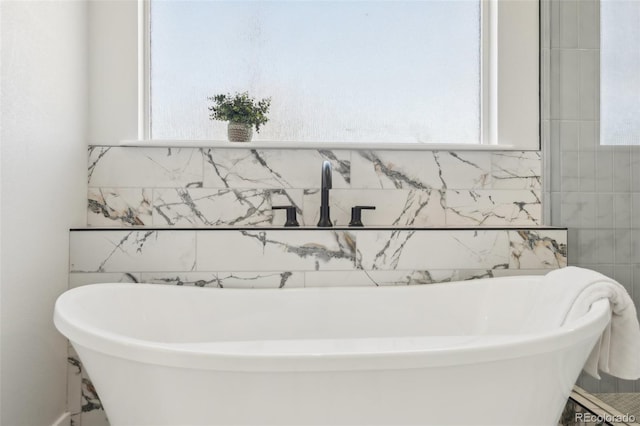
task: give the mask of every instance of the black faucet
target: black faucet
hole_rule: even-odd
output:
[[[321,186],[321,196],[320,219],[317,226],[320,227],[332,227],[332,223],[330,219],[329,196],[329,191],[332,187],[332,167],[329,161],[325,160],[322,165]]]

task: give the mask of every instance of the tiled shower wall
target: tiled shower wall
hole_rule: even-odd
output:
[[[550,2],[550,19],[542,21],[550,24],[543,41],[543,58],[550,63],[549,93],[543,107],[545,177],[545,201],[550,196],[551,225],[568,227],[571,246],[569,253],[569,264],[591,268],[614,278],[626,287],[638,307],[640,300],[640,152],[637,146],[601,146],[599,138],[599,36],[600,31],[599,0],[555,0]],[[600,382],[586,377],[580,380],[580,385],[593,392],[640,392],[640,382],[624,381],[605,376]]]

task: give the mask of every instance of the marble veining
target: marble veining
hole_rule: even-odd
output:
[[[93,233],[87,232],[75,232],[71,233],[70,256],[71,271],[84,272],[134,272],[154,270],[166,271],[179,270],[191,270],[195,268],[195,232],[190,231],[182,232],[164,232],[148,230],[142,231],[114,231]]]
[[[508,236],[506,231],[429,231],[425,232],[398,230],[394,231],[375,231],[358,234],[358,253],[357,260],[359,268],[367,270],[390,269],[495,269],[508,267],[509,261],[509,251]]]
[[[338,224],[347,225],[353,205],[375,205],[377,210],[367,213],[369,224],[379,226],[488,226],[513,225],[528,226],[540,224],[542,220],[541,195],[541,160],[538,152],[409,151],[261,149],[92,147],[89,152],[89,189],[87,221],[89,226],[175,226],[206,227],[229,226],[271,226],[283,223],[284,212],[274,213],[269,210],[274,204],[295,205],[302,224],[316,224],[319,206],[320,166],[325,158],[333,164],[333,188],[331,192],[332,219]]]
[[[273,217],[272,206],[280,204],[297,206],[297,210],[301,212],[301,200],[298,195],[280,189],[266,190],[250,189],[246,190],[236,189],[222,189],[222,190],[170,188],[155,191],[153,203],[154,213],[154,225],[162,226],[171,225],[198,227],[209,226],[271,226]]]
[[[458,270],[447,270],[437,269],[423,270],[376,270],[336,271],[325,271],[305,272],[305,287],[345,286],[397,286],[431,284],[482,278],[487,278],[495,276],[495,270],[480,269]]]
[[[198,254],[197,263],[199,269],[216,270],[243,270],[249,262],[254,270],[270,271],[287,270],[316,270],[328,268],[352,269],[355,258],[355,246],[354,237],[347,231],[302,231],[298,232],[276,231],[240,231],[218,231],[214,234],[205,232],[198,235]]]
[[[194,148],[136,148],[114,147],[89,147],[89,160],[88,181],[89,187],[139,187],[143,188],[164,187],[201,187],[203,176],[203,157],[200,149]]]
[[[498,226],[507,224],[528,225],[541,225],[542,204],[540,191],[516,191],[512,190],[498,191],[474,190],[452,190],[445,193],[446,224],[450,225],[471,226]]]
[[[538,190],[542,189],[541,177],[542,173],[541,157],[540,152],[533,151],[519,152],[505,152],[492,153],[492,175],[493,187],[497,189],[529,189]]]
[[[123,252],[125,245],[128,245],[134,249],[136,253],[141,253],[148,239],[157,235],[157,233],[150,231],[146,231],[142,232],[133,232],[125,234],[123,238],[115,242],[112,249],[102,261],[97,268],[97,272],[103,272],[105,264],[118,252]]]
[[[76,387],[73,404],[69,406],[70,414],[76,414],[85,413],[97,410],[103,411],[103,407],[97,392],[90,379],[87,375],[81,361],[71,346],[69,349],[69,355],[67,359],[67,366],[68,378],[76,380],[70,380],[70,384],[80,385]]]
[[[376,183],[382,188],[394,188],[399,189],[403,188],[426,189],[431,189],[436,186],[434,178],[434,175],[441,176],[441,172],[440,167],[431,167],[432,173],[425,175],[421,173],[412,173],[411,168],[405,169],[405,165],[411,165],[411,162],[405,161],[397,161],[398,157],[408,156],[407,154],[396,152],[392,153],[369,151],[362,151],[358,154],[367,162],[361,163],[360,167],[367,168],[375,173],[375,179],[369,179],[370,184],[376,185]],[[432,161],[438,166],[437,159],[437,152],[432,152],[433,157]],[[429,170],[429,164],[423,164],[424,170]],[[364,182],[359,184],[365,186]]]
[[[415,152],[398,151],[359,151],[357,155],[353,155],[352,174],[352,186],[387,189],[393,188],[438,189],[467,189],[490,188],[492,183],[491,172],[492,153],[483,152],[422,151]]]
[[[397,267],[404,248],[410,239],[416,233],[413,231],[392,231],[384,238],[378,238],[378,241],[384,242],[377,252],[373,253],[373,259],[371,259],[371,270],[380,269],[383,265],[389,267],[389,269],[396,269]],[[362,261],[364,248],[358,251],[359,257],[361,260],[359,266],[363,267]]]
[[[237,271],[233,272],[225,271],[216,271],[214,272],[203,272],[143,273],[141,278],[143,282],[148,283],[187,286],[205,287],[226,288],[283,288],[304,287],[304,273],[288,271],[266,272],[255,272]]]
[[[89,188],[88,203],[88,222],[93,226],[150,226],[153,224],[152,219],[152,190],[145,188]]]
[[[109,151],[113,147],[107,147],[89,146],[89,156],[88,179],[88,183],[91,183],[93,173],[97,165],[102,159]]]
[[[334,166],[333,181],[334,188],[350,188],[350,151],[298,150],[266,150],[210,149],[205,150],[204,186],[214,188],[320,188],[320,168],[323,160],[330,160]]]
[[[509,237],[511,250],[510,267],[516,269],[520,268],[525,269],[532,267],[541,267],[549,269],[554,269],[567,266],[567,246],[566,239],[561,238],[564,231],[550,231],[542,233],[532,230],[520,230],[516,231],[509,231]]]
[[[337,189],[331,191],[331,216],[334,226],[347,226],[351,218],[351,208],[357,205],[366,206],[373,206],[377,209],[364,211],[362,215],[363,223],[367,226],[417,226],[437,226],[443,224],[445,220],[445,212],[442,206],[440,191],[434,190],[402,189],[393,190],[351,189]],[[316,189],[304,190],[302,215],[305,224],[318,224],[320,207],[320,191]]]
[[[162,272],[164,278],[172,276],[163,272],[198,272],[209,273],[213,271],[268,273],[272,277],[274,272],[353,271],[359,270],[368,271],[400,270],[407,271],[434,270],[488,270],[511,269],[542,270],[566,265],[566,230],[519,229],[514,230],[486,229],[431,230],[424,229],[370,230],[258,230],[234,229],[212,231],[182,230],[149,230],[77,231],[71,233],[71,271],[86,273],[114,273],[113,280],[132,282],[148,279],[147,273],[154,271]],[[223,283],[213,277],[184,279],[179,275],[183,283],[202,280],[208,285]]]

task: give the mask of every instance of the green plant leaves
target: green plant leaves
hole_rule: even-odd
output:
[[[267,116],[271,102],[271,98],[267,98],[257,101],[253,98],[249,96],[248,92],[240,92],[233,95],[229,94],[218,94],[207,99],[213,101],[215,105],[209,106],[210,116],[211,120],[227,121],[252,125],[255,126],[256,131],[259,132],[260,126],[268,122]]]

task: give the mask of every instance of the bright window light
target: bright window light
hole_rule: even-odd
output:
[[[226,140],[226,123],[209,120],[207,97],[220,93],[248,92],[256,98],[271,98],[270,120],[253,139],[258,141],[443,143],[476,144],[481,143],[481,11],[480,0],[378,1],[174,1],[150,0],[150,101],[151,137],[155,139],[191,139]]]
[[[636,0],[601,0],[601,50],[600,67],[601,79],[600,88],[601,92],[600,121],[600,141],[602,145],[640,145],[640,2]]]

